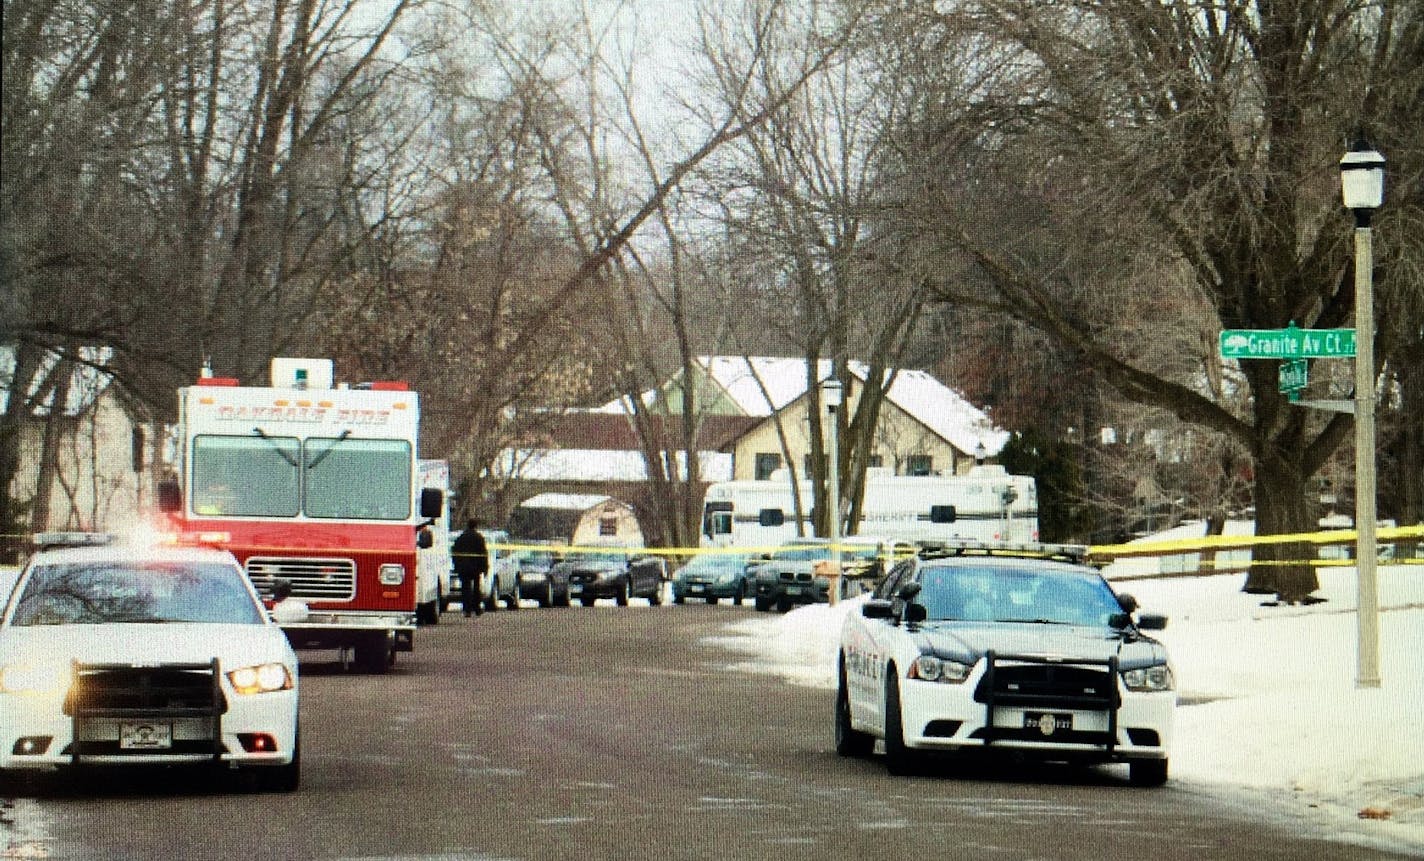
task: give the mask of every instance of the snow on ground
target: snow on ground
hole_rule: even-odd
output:
[[[1168,646],[1175,668],[1180,697],[1171,767],[1171,784],[1220,796],[1240,792],[1257,801],[1300,814],[1344,840],[1424,850],[1424,565],[1396,565],[1379,567],[1381,688],[1356,688],[1357,633],[1355,569],[1336,567],[1318,569],[1324,603],[1301,607],[1266,607],[1261,596],[1240,592],[1244,573],[1140,580],[1115,584],[1117,590],[1135,595],[1144,611],[1168,615],[1168,629],[1153,633]],[[726,634],[710,641],[742,654],[732,668],[773,675],[792,683],[833,690],[839,631],[846,614],[858,608],[864,597],[832,605],[809,605],[783,615],[759,616],[729,625]]]

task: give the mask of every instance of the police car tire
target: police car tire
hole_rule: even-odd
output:
[[[1151,760],[1134,760],[1129,763],[1129,779],[1134,786],[1147,787],[1157,787],[1162,785],[1167,781],[1169,760],[1165,759]]]
[[[899,687],[897,670],[892,666],[887,668],[888,683],[886,696],[885,717],[885,765],[890,774],[900,776],[913,774],[912,752],[904,744]]]
[[[838,688],[835,706],[835,747],[837,754],[843,757],[862,758],[871,754],[874,747],[874,737],[867,733],[854,729],[851,723],[847,687],[843,666],[839,674]]]
[[[292,761],[286,765],[260,769],[258,774],[259,780],[259,788],[265,791],[274,792],[295,792],[300,786],[300,731],[298,730],[294,746]]]

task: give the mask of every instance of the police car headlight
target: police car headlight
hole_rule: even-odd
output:
[[[0,667],[0,692],[31,694],[60,693],[68,689],[71,679],[71,673],[67,667],[57,664],[7,664]]]
[[[1170,691],[1174,689],[1174,679],[1170,668],[1163,664],[1125,671],[1121,674],[1125,685],[1130,691],[1141,692]]]
[[[912,663],[908,678],[957,684],[966,680],[972,670],[972,665],[928,655],[921,655]]]
[[[381,565],[379,569],[379,580],[382,585],[392,586],[399,585],[403,582],[405,575],[404,565],[393,563]]]
[[[226,673],[236,693],[245,695],[291,689],[294,685],[292,675],[285,665],[278,663],[270,663],[260,665],[240,668]]]

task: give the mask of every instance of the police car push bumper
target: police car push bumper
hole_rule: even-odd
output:
[[[988,694],[993,687],[988,675],[991,667],[1000,669],[1005,658],[981,659],[962,683],[900,677],[900,698],[904,741],[907,748],[949,751],[992,748],[1052,752],[1070,758],[1107,762],[1166,758],[1171,745],[1176,697],[1174,691],[1136,692],[1128,690],[1116,671],[1115,703],[1105,702],[1098,708],[1046,698],[1037,703],[1014,701],[1004,705]]]

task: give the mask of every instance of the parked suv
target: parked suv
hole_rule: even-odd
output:
[[[662,558],[648,555],[632,556],[624,552],[612,551],[580,554],[571,558],[568,569],[568,595],[579,600],[585,606],[591,606],[598,598],[614,598],[620,606],[626,606],[631,598],[646,598],[652,606],[661,603],[662,584],[666,579],[666,564]]]
[[[755,562],[754,605],[757,611],[767,611],[773,606],[780,612],[785,612],[795,605],[828,601],[834,563],[831,543],[826,538],[804,538],[795,540],[768,555],[759,563]],[[841,597],[861,592],[861,584],[873,582],[887,566],[887,560],[911,552],[909,542],[893,542],[870,536],[847,536],[837,542],[843,575],[839,585]]]

